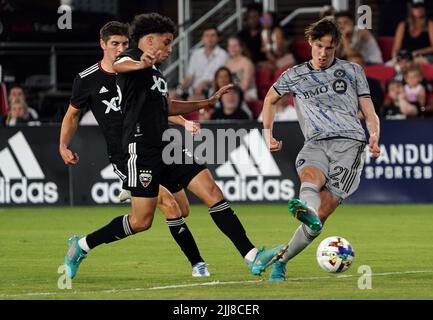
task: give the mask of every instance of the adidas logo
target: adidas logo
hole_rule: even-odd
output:
[[[122,189],[122,183],[118,175],[114,172],[113,167],[110,163],[105,168],[101,170],[100,175],[104,182],[97,182],[92,186],[91,191],[91,196],[94,202],[100,204],[120,203],[118,196]],[[116,168],[117,172],[121,172]],[[113,181],[106,181],[108,180],[115,180]],[[119,173],[120,175],[123,173]]]
[[[223,179],[215,181],[222,190],[228,201],[243,201],[247,200],[252,201],[261,201],[265,200],[270,201],[289,200],[295,196],[294,183],[288,179],[280,179],[281,172],[276,162],[268,149],[264,140],[258,129],[254,129],[243,137],[243,144],[231,152],[229,156],[229,161],[217,167],[215,171],[218,178]],[[274,177],[272,180],[267,177]]]
[[[29,180],[45,180],[45,176],[35,156],[22,132],[20,131],[7,140],[9,146],[0,151],[0,203],[9,204],[7,203],[23,204],[54,203],[58,201],[57,185],[53,182],[47,182],[41,181],[29,183]]]
[[[105,93],[109,91],[105,86],[102,86],[99,92],[100,94]]]

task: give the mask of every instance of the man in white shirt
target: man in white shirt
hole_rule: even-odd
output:
[[[213,26],[204,29],[202,36],[203,47],[196,49],[192,54],[189,63],[187,74],[181,85],[176,92],[179,98],[184,93],[188,92],[191,96],[191,98],[198,99],[206,96],[206,93],[213,83],[215,73],[219,67],[223,66],[228,58],[228,54],[225,50],[218,46],[219,36],[217,28]]]

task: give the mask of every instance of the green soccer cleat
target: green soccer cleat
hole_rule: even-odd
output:
[[[282,245],[269,249],[262,248],[258,250],[257,254],[253,262],[249,264],[249,269],[253,275],[259,275],[263,272],[271,265],[281,258],[286,252],[288,248],[288,245]]]
[[[274,263],[272,270],[269,277],[269,281],[276,282],[281,282],[286,280],[285,276],[286,268],[286,263],[283,262],[279,260]]]
[[[288,208],[290,213],[297,219],[306,225],[314,231],[320,231],[323,226],[318,216],[313,212],[309,209],[307,205],[298,199],[294,198],[288,202]]]
[[[69,247],[68,252],[65,258],[65,268],[67,276],[72,279],[74,278],[77,272],[79,266],[82,261],[82,260],[86,258],[87,254],[84,250],[81,249],[77,241],[81,238],[78,236],[72,236],[68,241],[68,243]]]

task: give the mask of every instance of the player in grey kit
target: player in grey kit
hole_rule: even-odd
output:
[[[294,94],[296,110],[301,129],[305,138],[305,143],[296,160],[296,167],[301,183],[299,198],[289,201],[289,210],[302,224],[296,231],[289,243],[288,249],[282,258],[274,264],[270,277],[270,281],[285,281],[285,264],[304,249],[320,234],[324,222],[340,203],[358,188],[365,155],[364,149],[367,142],[364,130],[358,118],[358,114],[365,119],[369,135],[369,148],[375,158],[381,153],[378,144],[380,131],[379,120],[375,112],[366,78],[362,67],[357,64],[335,58],[335,52],[340,40],[340,32],[332,20],[325,18],[307,27],[306,36],[312,49],[312,60],[298,65],[284,72],[270,89],[265,99],[263,111],[263,123],[267,142],[271,151],[279,151],[282,147],[282,142],[275,139],[272,134],[276,102],[284,95],[290,93]]]

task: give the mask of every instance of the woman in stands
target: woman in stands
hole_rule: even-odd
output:
[[[240,87],[244,93],[244,99],[246,103],[251,102],[257,100],[258,98],[257,90],[255,80],[255,67],[250,59],[247,51],[245,46],[241,40],[237,36],[233,36],[228,39],[228,43],[227,48],[229,54],[229,58],[227,61],[225,66],[228,68],[234,77],[234,83]]]
[[[404,21],[399,23],[395,34],[395,38],[392,53],[393,58],[396,58],[399,51],[404,50],[410,51],[416,60],[421,63],[433,62],[433,21],[427,19],[426,10],[421,0],[414,3],[410,5],[408,18]]]

